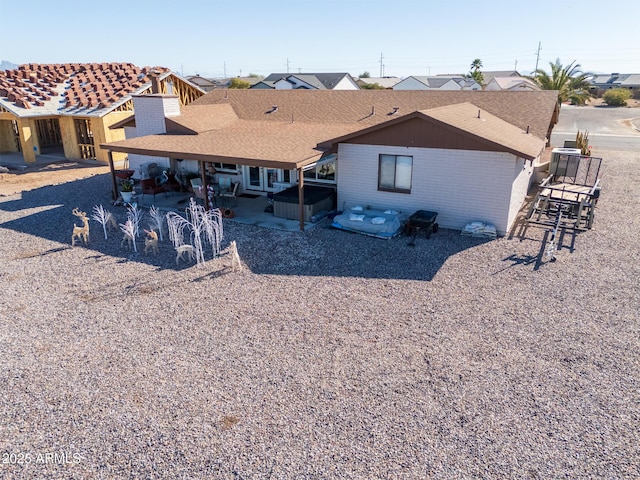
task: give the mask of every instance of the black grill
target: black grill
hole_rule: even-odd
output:
[[[408,233],[413,235],[415,237],[419,230],[424,230],[427,238],[429,238],[432,232],[436,233],[438,229],[438,224],[435,222],[438,214],[435,212],[423,210],[418,210],[409,217],[407,225]]]

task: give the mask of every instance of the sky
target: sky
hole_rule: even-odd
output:
[[[157,1],[115,0],[100,2],[61,0],[51,1],[33,0],[21,5],[13,0],[0,0],[0,59],[15,63],[130,62],[140,66],[164,66],[184,76],[198,74],[205,77],[246,76],[250,74],[346,72],[356,76],[368,71],[372,77],[468,73],[473,59],[481,59],[484,71],[515,69],[526,76],[538,67],[550,72],[549,63],[559,58],[564,66],[576,60],[584,71],[599,73],[640,73],[640,0],[618,0],[609,4],[592,0],[575,1],[431,0],[261,0]]]

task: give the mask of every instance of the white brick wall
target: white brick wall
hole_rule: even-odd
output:
[[[179,98],[175,96],[163,95],[143,95],[134,97],[133,98],[136,123],[136,128],[125,128],[125,134],[127,139],[148,135],[166,133],[166,127],[165,118],[178,115],[180,114],[180,109]],[[146,163],[154,162],[163,167],[168,168],[170,165],[170,160],[165,157],[158,157],[128,154],[129,168],[135,170],[134,178],[138,179],[141,178],[139,170],[140,166]]]
[[[530,170],[522,171],[522,160],[505,153],[456,150],[432,149],[346,144],[340,144],[338,152],[338,210],[357,205],[369,206],[373,208],[392,208],[409,214],[420,209],[438,212],[438,223],[445,228],[461,229],[470,221],[482,221],[494,224],[500,234],[505,234],[512,219],[512,211],[520,209],[526,190],[523,185],[529,181],[525,177]],[[413,156],[412,190],[410,194],[378,191],[378,157],[382,154]],[[517,192],[512,193],[514,181],[518,183]]]
[[[165,118],[178,115],[180,114],[180,107],[178,97],[172,96],[150,95],[142,95],[133,98],[136,121],[136,136],[140,136],[156,134],[166,133],[166,129]]]

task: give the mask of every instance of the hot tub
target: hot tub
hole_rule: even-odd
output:
[[[315,186],[304,186],[304,221],[309,222],[312,216],[321,211],[330,211],[334,208],[335,190],[330,188]],[[299,209],[298,186],[294,186],[283,191],[274,194],[273,200],[274,212],[275,217],[290,219],[295,220],[299,220]]]

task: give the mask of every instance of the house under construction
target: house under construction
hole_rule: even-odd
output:
[[[187,105],[206,92],[164,67],[139,67],[130,63],[69,63],[65,64],[24,64],[13,70],[0,71],[0,152],[21,152],[26,163],[35,162],[37,155],[56,154],[69,159],[93,159],[104,163],[108,162],[107,152],[97,147],[100,143],[116,141],[125,139],[124,128],[109,129],[109,127],[130,116],[133,110],[132,96],[153,93],[173,94],[179,98],[181,105]],[[114,160],[122,160],[126,156],[120,153]]]

